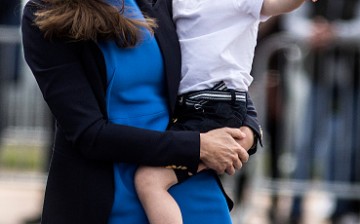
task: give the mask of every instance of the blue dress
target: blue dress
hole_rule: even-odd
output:
[[[166,129],[169,119],[169,115],[168,106],[166,100],[164,68],[162,56],[156,41],[156,39],[144,30],[145,34],[144,40],[135,48],[123,49],[118,48],[113,41],[98,43],[105,57],[107,72],[107,93],[106,97],[108,116],[110,122],[120,124],[161,131]],[[216,224],[222,224],[231,223],[230,217],[226,202],[221,190],[216,180],[210,173],[203,172],[180,184],[173,186],[169,191],[176,200],[180,206],[185,224],[199,223]],[[137,196],[133,180],[137,165],[121,163],[119,164],[114,164],[115,194],[114,202],[111,214],[109,220],[109,224],[147,224],[148,220]],[[132,11],[130,16],[142,16],[134,0],[125,0],[126,5],[132,7]],[[108,1],[112,4],[117,4],[118,1]]]

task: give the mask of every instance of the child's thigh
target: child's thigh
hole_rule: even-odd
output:
[[[135,184],[138,190],[139,188],[143,189],[147,189],[150,187],[155,187],[161,189],[167,189],[171,187],[173,185],[177,183],[176,175],[175,174],[173,170],[173,169],[162,167],[160,167],[140,166],[137,170],[135,174]]]

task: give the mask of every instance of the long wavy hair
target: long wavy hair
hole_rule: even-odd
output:
[[[73,40],[91,40],[95,41],[112,39],[116,42],[118,46],[123,48],[135,46],[141,39],[142,34],[141,30],[144,28],[152,33],[156,27],[155,19],[145,16],[145,20],[135,19],[125,17],[124,14],[125,8],[123,0],[121,0],[121,7],[118,8],[108,4],[103,0],[43,0],[44,3],[35,14],[36,18],[35,23],[44,34],[46,38],[61,37],[69,38]]]

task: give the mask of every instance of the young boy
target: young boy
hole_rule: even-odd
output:
[[[203,132],[219,126],[231,126],[240,127],[246,134],[243,139],[238,140],[239,144],[246,149],[251,149],[252,138],[244,138],[252,134],[251,130],[243,125],[242,121],[246,115],[247,95],[248,88],[253,79],[250,75],[257,38],[258,24],[269,17],[292,11],[303,4],[305,0],[173,0],[173,18],[176,25],[182,52],[182,77],[179,90],[179,104],[177,108],[178,120],[174,125],[174,129],[198,129]],[[140,167],[135,176],[135,183],[138,195],[151,224],[179,224],[183,222],[180,210],[176,202],[168,192],[169,187],[186,179],[187,173],[181,169],[165,169],[161,167]],[[198,171],[206,169],[205,165],[200,164]],[[216,121],[213,125],[212,120]]]

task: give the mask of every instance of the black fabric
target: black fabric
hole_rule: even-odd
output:
[[[177,180],[178,184],[179,183],[183,182],[192,176],[189,175],[189,172],[187,170],[175,169],[174,170]]]

